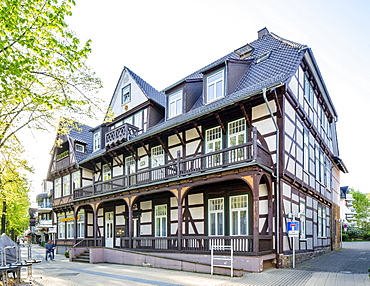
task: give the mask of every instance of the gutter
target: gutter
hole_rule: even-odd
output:
[[[276,131],[276,176],[275,174],[276,180],[276,193],[275,197],[276,207],[276,258],[277,268],[281,267],[280,266],[279,258],[280,250],[280,175],[279,164],[280,160],[279,151],[280,147],[279,146],[279,141],[280,133],[278,125],[274,116],[270,105],[268,101],[266,96],[267,90],[267,88],[263,88],[262,91],[263,98],[269,111],[271,118],[273,121]],[[274,87],[274,89],[279,86],[283,84]]]

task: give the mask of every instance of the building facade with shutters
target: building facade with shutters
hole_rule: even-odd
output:
[[[265,28],[258,32],[258,38],[182,79],[162,91],[158,91],[125,66],[122,72],[109,105],[114,120],[94,128],[83,128],[81,132],[63,136],[61,148],[55,148],[48,177],[54,184],[53,208],[58,220],[57,247],[99,247],[136,251],[187,260],[209,259],[211,245],[232,245],[237,268],[253,271],[263,271],[263,265],[287,266],[292,252],[291,240],[287,235],[286,223],[293,220],[299,222],[300,232],[295,252],[303,257],[336,249],[340,244],[339,204],[340,198],[340,173],[348,171],[339,156],[336,128],[337,114],[310,47],[281,38]]]

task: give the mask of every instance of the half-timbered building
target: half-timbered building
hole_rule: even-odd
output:
[[[126,67],[122,71],[108,108],[113,114],[113,121],[81,132],[88,140],[64,140],[61,150],[56,147],[49,173],[49,179],[54,181],[54,209],[58,218],[58,246],[69,245],[94,249],[118,249],[123,257],[126,250],[189,261],[209,264],[211,246],[232,245],[235,256],[235,267],[251,271],[262,271],[263,267],[271,263],[278,267],[289,265],[292,244],[286,233],[286,222],[296,220],[301,224],[296,251],[301,259],[339,247],[339,192],[340,172],[348,172],[339,155],[336,128],[337,114],[310,47],[281,38],[265,28],[258,32],[258,38],[195,72],[159,92]],[[76,148],[78,144],[83,147],[84,156],[73,162],[71,156],[79,152]],[[74,182],[74,172],[78,172],[79,183]],[[68,149],[67,157],[60,157]],[[108,254],[103,261],[111,261]],[[109,251],[111,257],[119,255]]]

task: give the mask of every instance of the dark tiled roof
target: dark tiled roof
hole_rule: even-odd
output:
[[[69,138],[75,141],[85,144],[85,149],[86,147],[85,153],[77,152],[79,151],[74,151],[74,154],[76,158],[77,162],[81,162],[82,160],[88,156],[88,154],[92,153],[93,143],[92,133],[89,131],[92,127],[86,125],[80,124],[78,126],[78,130],[76,129],[72,129],[68,135]]]
[[[151,99],[159,104],[164,107],[166,106],[166,96],[162,93],[158,91],[145,81],[129,69],[130,68],[125,67],[125,68],[136,82],[148,99]]]

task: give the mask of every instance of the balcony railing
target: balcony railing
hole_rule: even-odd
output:
[[[253,236],[221,236],[217,237],[201,236],[183,236],[180,240],[180,245],[177,236],[169,237],[133,237],[131,246],[129,237],[120,237],[118,244],[114,246],[117,248],[134,249],[152,251],[163,251],[174,252],[178,251],[192,253],[209,253],[211,245],[223,246],[232,245],[234,253],[247,254],[262,254],[271,253],[273,250],[272,237],[259,235],[258,238],[258,249],[253,249]],[[217,251],[222,253],[222,250]]]
[[[107,149],[120,144],[129,140],[132,138],[137,136],[139,131],[139,128],[133,125],[126,123],[124,123],[124,124],[106,133],[105,138],[105,146]]]
[[[147,184],[155,182],[159,182],[174,178],[178,178],[202,172],[223,168],[230,167],[244,163],[257,162],[269,168],[273,168],[272,160],[269,152],[257,142],[255,131],[253,138],[250,142],[218,151],[183,159],[177,158],[177,160],[168,164],[152,168],[145,169],[131,174],[119,176],[112,179],[92,184],[75,190],[74,193],[74,199],[81,198],[98,194]]]

